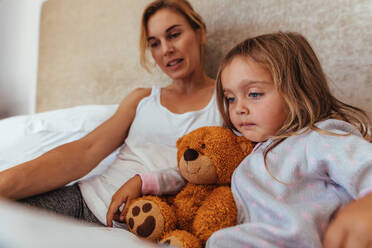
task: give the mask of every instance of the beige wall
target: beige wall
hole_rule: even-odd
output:
[[[149,0],[50,0],[43,5],[41,27],[39,69],[37,97],[37,111],[42,111],[84,104],[108,104],[117,103],[134,87],[156,84],[166,84],[169,80],[156,70],[151,75],[139,67],[138,56],[138,45],[139,27],[141,12]],[[334,93],[343,100],[368,110],[372,117],[372,1],[368,0],[301,0],[297,1],[287,0],[190,0],[195,8],[204,18],[208,26],[207,73],[214,76],[220,60],[224,53],[237,42],[249,36],[280,30],[285,31],[297,31],[303,33],[309,40],[318,54],[328,76]]]

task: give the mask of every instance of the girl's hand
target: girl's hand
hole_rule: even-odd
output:
[[[338,212],[334,220],[332,221],[327,230],[324,237],[324,243],[323,241],[324,248],[355,248],[353,247],[363,248],[372,247],[372,194],[368,194],[368,195],[347,205],[342,209]]]
[[[141,196],[142,182],[141,178],[138,174],[130,179],[124,184],[121,187],[113,196],[107,213],[106,218],[107,226],[112,227],[112,220],[118,221],[120,222],[124,222],[128,206],[131,200]],[[125,203],[124,208],[120,214],[120,206]]]

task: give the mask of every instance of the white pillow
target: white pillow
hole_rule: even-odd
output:
[[[35,158],[59,145],[76,140],[86,135],[100,124],[112,116],[119,105],[84,105],[76,107],[56,110],[29,115],[18,116],[0,120],[0,171],[18,164]],[[100,173],[115,159],[118,149],[99,164],[100,165],[85,177],[88,177]]]

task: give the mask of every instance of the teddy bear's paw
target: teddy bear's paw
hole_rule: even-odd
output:
[[[200,241],[197,237],[190,233],[186,231],[182,230],[176,230],[171,232],[164,236],[164,238],[159,243],[166,244],[177,247],[190,248],[201,248],[202,246]]]
[[[171,236],[165,239],[160,241],[160,243],[165,244],[166,244],[176,247],[185,247],[183,246],[183,242],[181,242],[178,238],[174,236]]]
[[[164,226],[164,219],[160,211],[159,206],[150,200],[143,200],[141,199],[131,204],[128,210],[127,216],[127,222],[129,230],[133,233],[141,237],[151,240],[156,240],[160,239],[161,235],[163,234]]]

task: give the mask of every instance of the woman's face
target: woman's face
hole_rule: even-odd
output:
[[[174,80],[186,78],[191,76],[195,73],[201,72],[202,68],[200,54],[201,45],[205,42],[205,36],[201,30],[194,30],[190,25],[184,16],[175,11],[168,9],[161,9],[149,18],[147,26],[148,30],[148,36],[147,41],[153,57],[158,66],[171,78]]]

